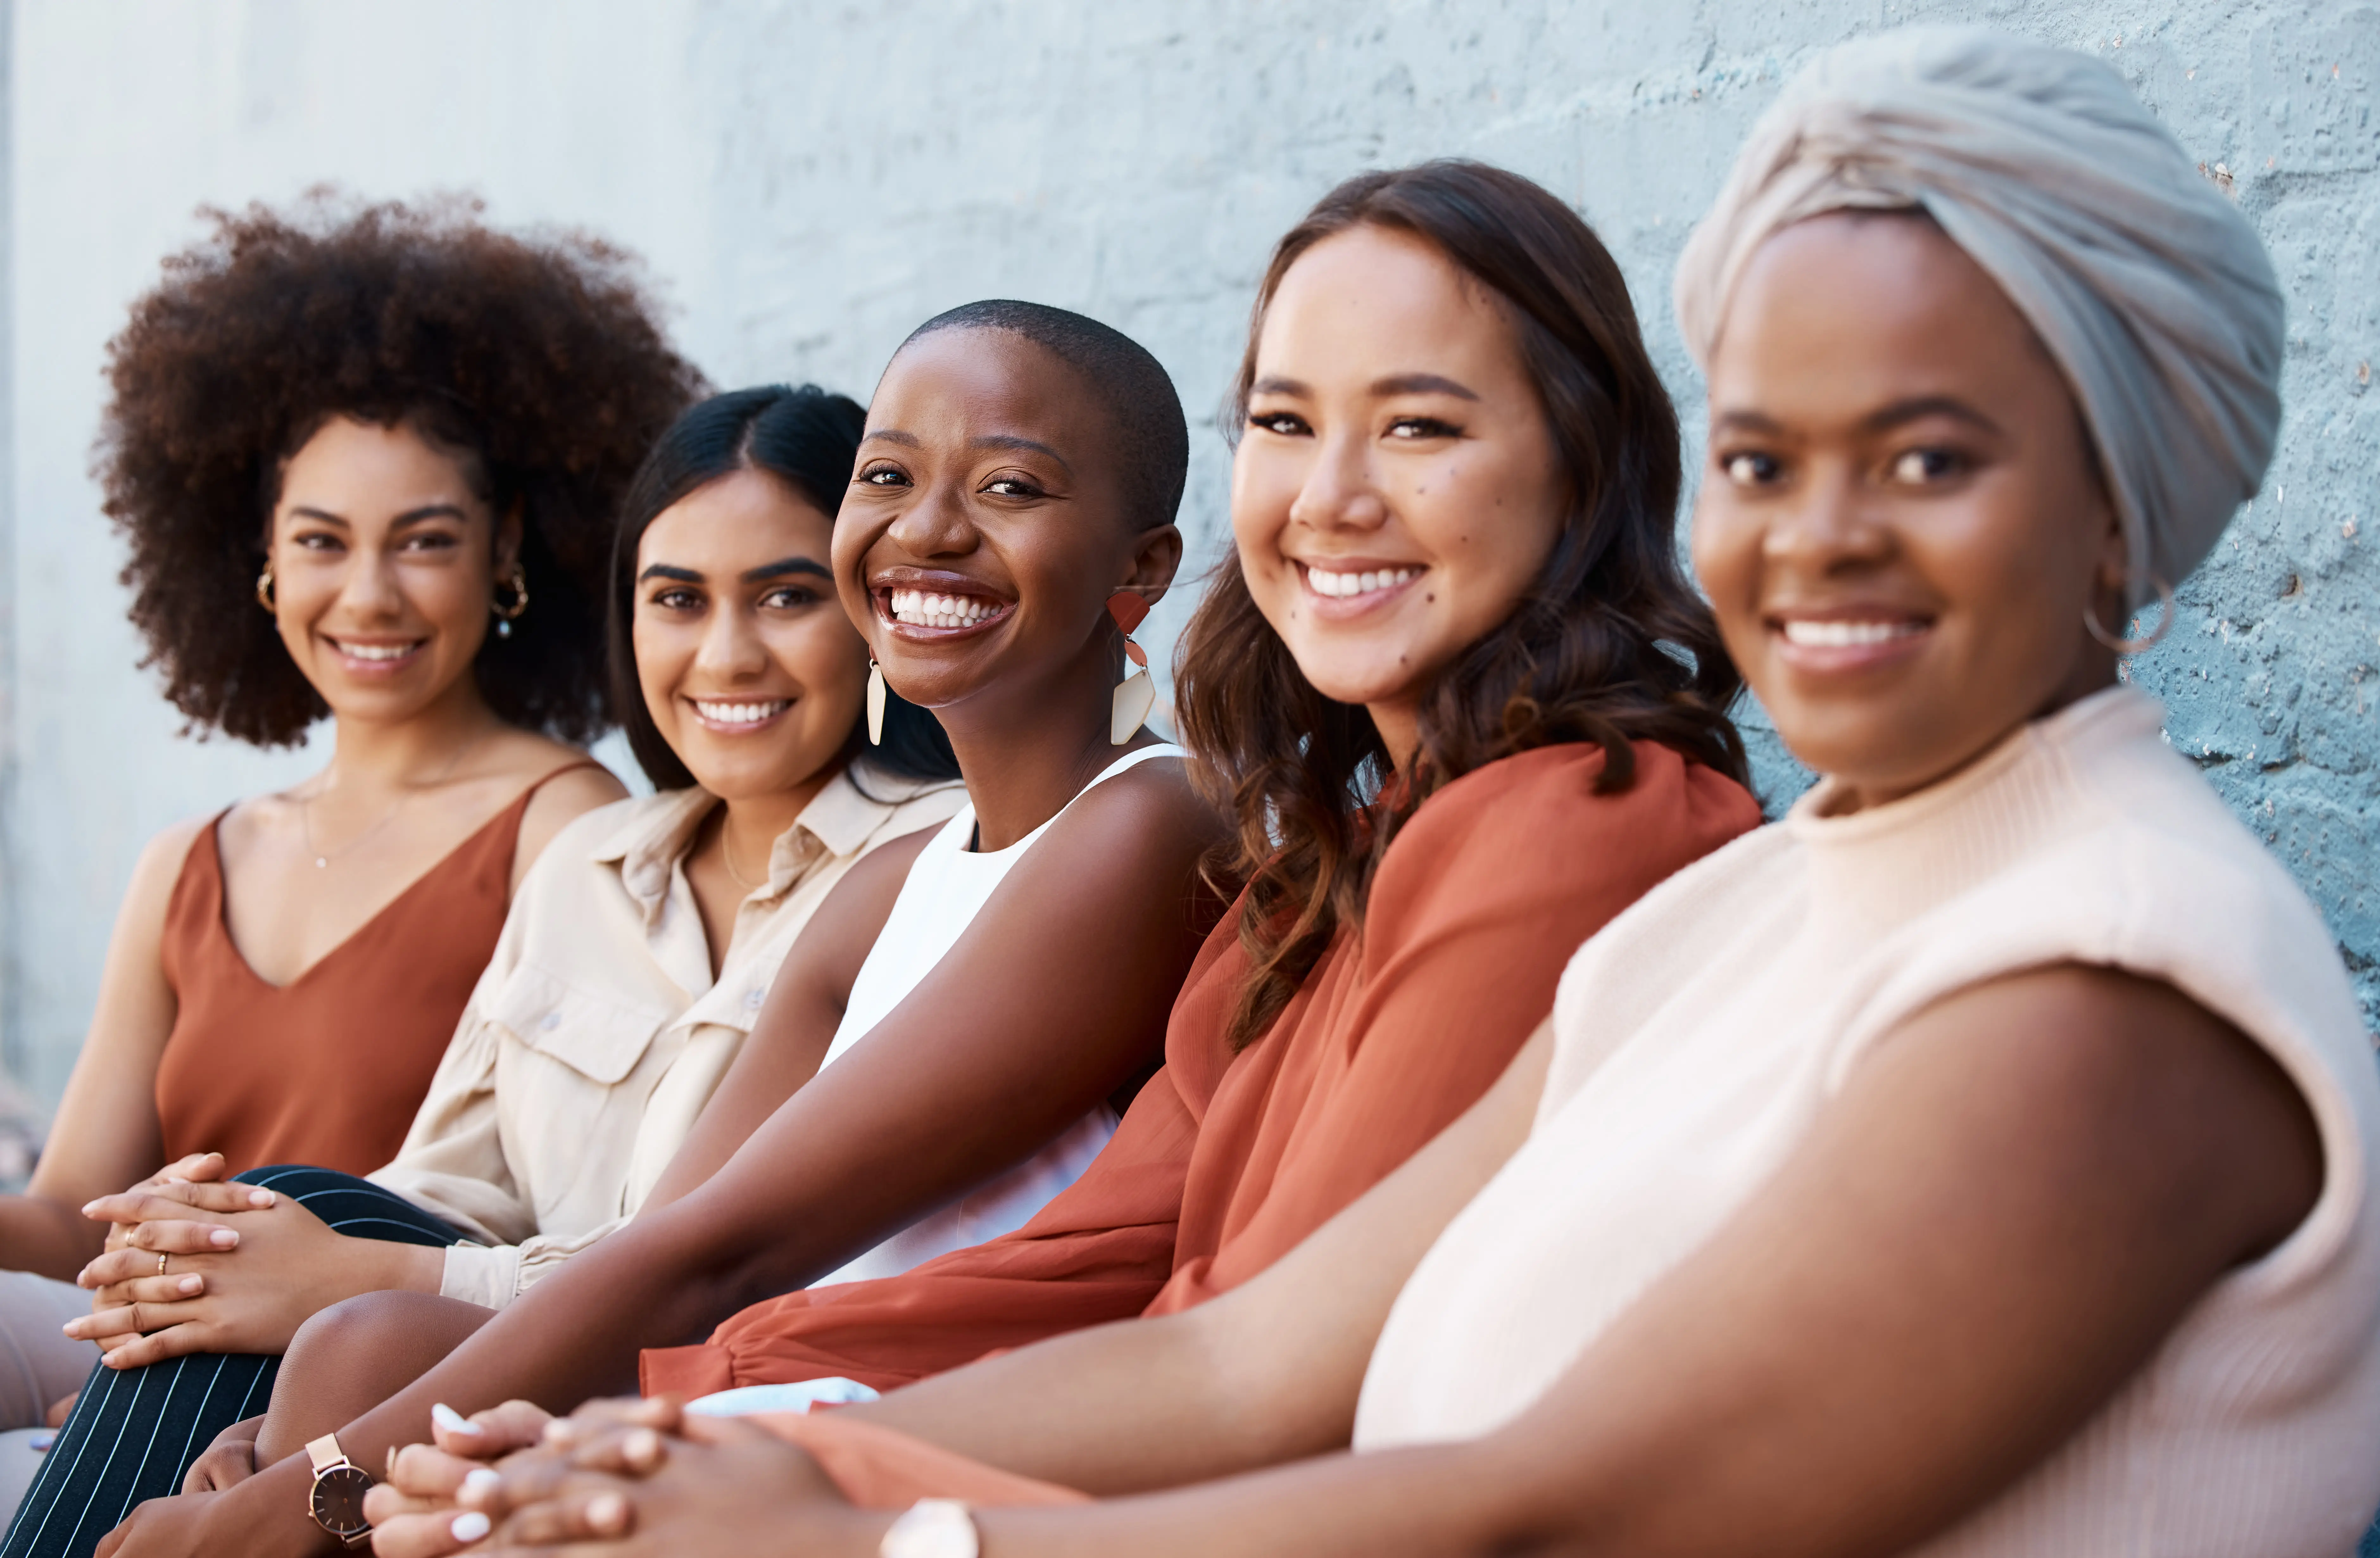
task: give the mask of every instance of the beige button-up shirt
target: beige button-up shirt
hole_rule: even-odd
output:
[[[501,936],[397,1158],[369,1178],[446,1219],[475,1240],[447,1250],[442,1294],[498,1308],[636,1213],[734,1060],[794,939],[844,873],[877,845],[947,820],[966,799],[959,785],[925,787],[863,771],[859,786],[838,774],[773,845],[768,880],[740,905],[717,979],[683,861],[717,798],[698,788],[621,801],[581,816],[555,836],[522,883]]]

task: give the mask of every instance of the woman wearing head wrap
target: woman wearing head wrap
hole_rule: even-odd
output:
[[[1264,1276],[1199,1309],[1048,1342],[783,1430],[816,1465],[747,1426],[696,1425],[682,1441],[580,1421],[576,1439],[471,1495],[519,1544],[632,1530],[623,1552],[754,1527],[752,1487],[774,1486],[768,1535],[808,1553],[1439,1553],[2337,1555],[2350,1551],[2380,1494],[2380,1089],[2345,974],[2313,907],[2158,734],[2158,708],[2118,676],[2126,610],[2194,567],[2265,469],[2276,427],[2280,308],[2253,234],[2106,67],[2081,55],[1966,30],[1900,33],[1828,55],[1771,112],[1682,262],[1681,313],[1709,377],[1712,433],[1694,548],[1730,647],[1791,748],[1824,778],[1783,820],[1685,869],[1586,943],[1567,971],[1549,1026],[1470,1115]],[[978,1500],[881,1514],[923,1492]]]

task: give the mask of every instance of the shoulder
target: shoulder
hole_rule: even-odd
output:
[[[1594,743],[1567,743],[1533,749],[1475,770],[1432,794],[1398,832],[1382,864],[1383,877],[1395,866],[1439,875],[1493,882],[1517,870],[1534,876],[1557,875],[1575,882],[1583,866],[1634,882],[1637,892],[1758,826],[1758,804],[1742,786],[1656,742],[1633,742],[1633,773],[1626,788],[1603,793],[1606,754]]]
[[[888,909],[918,858],[949,823],[947,817],[897,834],[889,830],[841,875],[827,901],[837,906],[838,912],[847,912],[866,905],[880,903]]]
[[[1087,788],[1069,806],[1049,836],[1067,838],[1073,845],[1107,844],[1134,851],[1157,850],[1169,853],[1184,845],[1202,849],[1228,835],[1226,820],[1198,791],[1191,778],[1186,758],[1169,755],[1146,760]]]
[[[151,837],[137,857],[125,899],[125,918],[162,922],[169,901],[187,866],[191,851],[214,822],[217,813],[176,822]]]
[[[531,894],[553,891],[579,891],[588,878],[605,875],[616,881],[616,873],[600,867],[596,858],[616,835],[637,829],[652,812],[667,809],[674,799],[674,792],[614,799],[587,808],[559,821],[533,859],[527,859],[516,901],[525,901]]]
[[[182,819],[159,831],[143,846],[135,866],[135,881],[161,876],[169,884],[182,871],[191,850],[200,838],[213,824],[220,812]]]
[[[561,744],[536,738],[542,750],[524,753],[525,782],[538,785],[522,815],[516,844],[514,878],[516,887],[529,868],[554,841],[565,827],[591,811],[621,802],[629,794],[619,779],[600,764],[555,773],[570,763],[587,761],[586,754]]]

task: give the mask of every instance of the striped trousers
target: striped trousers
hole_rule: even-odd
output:
[[[125,1371],[97,1366],[0,1544],[0,1558],[89,1558],[101,1539],[141,1502],[179,1492],[188,1467],[224,1429],[267,1409],[280,1361],[276,1356],[200,1354]],[[454,1245],[463,1236],[437,1218],[388,1191],[350,1175],[310,1166],[278,1166],[252,1170],[235,1177],[292,1197],[337,1232],[352,1236],[426,1246]]]

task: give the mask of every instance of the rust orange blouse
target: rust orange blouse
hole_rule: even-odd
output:
[[[1224,1034],[1247,964],[1229,915],[1202,949],[1170,1018],[1165,1067],[1143,1089],[1111,1142],[1080,1180],[1015,1234],[937,1259],[894,1278],[812,1288],[763,1302],[729,1320],[705,1345],[645,1352],[643,1388],[695,1394],[753,1384],[845,1376],[882,1390],[1049,1335],[1108,1321],[1186,1308],[1248,1280],[1387,1175],[1477,1100],[1548,1012],[1560,971],[1579,944],[1655,883],[1759,822],[1756,802],[1741,786],[1659,745],[1637,742],[1635,782],[1619,795],[1595,795],[1604,755],[1592,744],[1537,749],[1472,773],[1429,797],[1394,839],[1374,880],[1362,935],[1342,931],[1267,1035],[1235,1056]]]
[[[231,1173],[276,1163],[303,1163],[362,1175],[394,1159],[505,921],[519,825],[536,791],[558,773],[592,764],[572,763],[538,781],[289,985],[273,986],[256,974],[231,939],[225,919],[217,816],[195,838],[168,902],[161,960],[178,1005],[156,1077],[155,1095],[167,1162],[193,1152],[221,1151]]]

